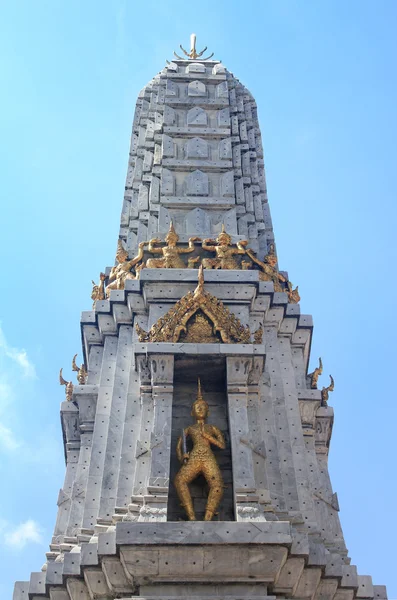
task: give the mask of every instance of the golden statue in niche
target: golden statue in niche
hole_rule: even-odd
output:
[[[182,430],[182,436],[178,439],[176,451],[178,460],[183,463],[174,480],[176,491],[189,520],[196,520],[192,499],[188,485],[201,474],[205,477],[209,488],[209,492],[204,519],[206,521],[211,521],[223,496],[224,485],[221,472],[211,448],[211,444],[225,450],[225,442],[222,432],[215,426],[204,423],[209,413],[209,406],[202,396],[200,379],[198,379],[198,389],[197,398],[192,407],[192,416],[196,418],[196,423]],[[193,449],[188,453],[186,440],[189,436],[193,443]]]
[[[169,231],[165,237],[166,246],[160,247],[156,247],[156,244],[160,244],[162,243],[160,239],[156,238],[151,239],[148,245],[148,251],[154,254],[162,254],[163,258],[151,258],[147,260],[146,265],[147,268],[170,268],[183,269],[187,266],[180,256],[180,254],[186,254],[194,251],[194,241],[202,241],[197,237],[191,237],[188,241],[188,248],[177,248],[177,242],[179,241],[179,237],[174,228],[172,221],[170,223]],[[188,264],[189,268],[193,268],[193,265],[200,260],[198,256],[195,258],[189,259]]]
[[[147,242],[143,242],[139,243],[139,248],[137,256],[130,260],[128,260],[128,252],[124,247],[121,240],[119,238],[116,258],[118,264],[111,269],[109,276],[108,284],[106,287],[106,297],[109,297],[111,290],[123,290],[125,286],[125,281],[128,279],[134,279],[138,278],[139,271],[143,266],[143,264],[139,265],[135,270],[135,275],[131,270],[134,266],[141,262],[144,254],[144,248],[147,244]]]
[[[222,229],[216,240],[208,239],[203,240],[202,244],[202,248],[207,251],[216,253],[216,258],[204,258],[202,261],[203,267],[207,269],[241,269],[234,257],[236,255],[241,255],[246,253],[246,247],[248,243],[246,240],[238,241],[235,248],[232,244],[232,238],[225,230],[224,225],[222,225]]]

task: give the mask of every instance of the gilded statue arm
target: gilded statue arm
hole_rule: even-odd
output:
[[[162,253],[162,248],[158,248],[154,247],[154,244],[158,244],[162,242],[161,241],[159,238],[154,238],[150,240],[148,246],[148,251],[152,253]]]
[[[176,454],[179,461],[180,462],[184,462],[184,460],[189,458],[189,453],[183,453],[183,442],[182,437],[181,435],[178,439],[176,449]],[[188,428],[184,430],[185,436],[187,437],[189,433],[189,428]]]
[[[202,248],[205,250],[212,252],[216,252],[216,249],[217,247],[213,245],[206,245],[209,243],[215,244],[214,240],[210,239],[206,239],[202,241]]]
[[[109,275],[108,280],[108,284],[112,282],[116,279],[117,273],[117,267],[115,266],[113,267],[112,267],[110,272]]]
[[[266,267],[265,263],[264,263],[258,259],[252,251],[251,249],[247,249],[245,252],[253,261],[256,264],[264,269],[266,268]]]
[[[131,268],[136,264],[142,260],[144,253],[144,248],[146,244],[147,246],[147,242],[140,242],[139,244],[139,248],[137,256],[130,260],[127,264],[129,268]]]
[[[240,240],[242,241],[238,241],[236,245],[237,245],[237,250],[233,253],[238,254],[243,254],[247,253],[246,246],[248,245],[248,241],[246,240]]]
[[[186,253],[190,253],[194,251],[194,242],[197,241],[201,241],[201,238],[197,237],[190,237],[188,241],[188,248],[178,248],[178,253],[182,254]]]
[[[202,432],[203,437],[209,441],[212,444],[223,450],[224,448],[225,450],[225,444],[224,437],[222,433],[216,426],[212,426],[211,428],[212,432],[213,435],[212,435],[208,433],[203,429],[203,434]]]

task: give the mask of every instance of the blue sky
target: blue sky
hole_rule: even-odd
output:
[[[371,574],[375,583],[388,585],[389,598],[397,598],[394,558],[396,477],[395,458],[396,401],[394,395],[396,264],[396,38],[397,4],[392,0],[324,0],[202,1],[196,3],[113,0],[0,0],[0,62],[1,74],[0,115],[1,237],[2,274],[0,353],[0,543],[0,598],[10,598],[14,579],[25,579],[43,564],[55,520],[57,495],[65,473],[58,410],[64,393],[57,381],[60,366],[69,377],[71,357],[80,350],[79,312],[90,308],[91,279],[114,260],[136,94],[165,64],[179,44],[188,45],[190,32],[197,32],[199,47],[207,46],[249,88],[257,100],[262,131],[269,194],[280,264],[300,290],[302,312],[313,314],[315,326],[311,366],[321,354],[326,374],[332,373],[337,384],[330,401],[336,412],[330,459],[332,481],[341,506],[340,515],[350,555],[362,574]]]

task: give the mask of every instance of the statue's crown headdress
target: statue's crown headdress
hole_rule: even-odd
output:
[[[198,379],[198,386],[196,402],[197,401],[201,400],[200,401],[204,400],[203,395],[202,397],[201,381],[199,377]]]
[[[176,231],[175,230],[172,219],[170,222],[169,230],[166,236],[166,241],[170,238],[174,238],[177,242],[179,239],[179,237]]]
[[[116,258],[119,256],[127,253],[127,251],[125,248],[121,239],[118,239],[117,247]]]

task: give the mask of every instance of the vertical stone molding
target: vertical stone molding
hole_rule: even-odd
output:
[[[235,501],[235,512],[237,521],[252,520],[258,520],[260,514],[254,473],[251,436],[248,415],[248,383],[250,372],[252,368],[252,359],[241,356],[227,356],[226,360],[229,425],[232,453],[233,484]]]
[[[155,355],[151,355],[150,359],[152,382],[153,403],[154,409],[151,439],[151,463],[148,487],[151,492],[168,490],[169,480],[170,451],[173,387],[174,363],[174,356]]]

